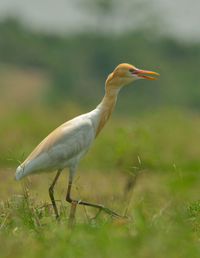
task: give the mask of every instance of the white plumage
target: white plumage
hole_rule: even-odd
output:
[[[94,139],[96,134],[96,130],[98,119],[98,113],[100,112],[100,108],[98,108],[91,112],[77,117],[63,124],[57,128],[44,139],[28,157],[17,169],[15,176],[15,179],[18,180],[32,173],[45,172],[49,172],[53,171],[67,167],[71,168],[70,173],[73,173],[80,159],[89,149]]]

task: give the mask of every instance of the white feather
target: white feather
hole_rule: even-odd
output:
[[[91,112],[77,117],[63,124],[46,137],[35,149],[21,165],[16,169],[15,179],[18,180],[30,174],[34,173],[45,172],[49,172],[53,171],[67,167],[76,167],[81,157],[87,152],[91,145],[95,137],[95,131],[98,120],[96,114],[95,110]]]

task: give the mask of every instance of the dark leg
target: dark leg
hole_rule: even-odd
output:
[[[83,201],[72,200],[70,196],[72,184],[72,181],[69,181],[68,186],[66,200],[67,201],[70,203],[75,203],[88,206],[96,208],[98,208],[113,216],[121,218],[124,218],[124,216],[119,215],[115,212],[107,208],[103,205],[99,204],[94,204]]]
[[[58,171],[49,189],[49,195],[54,209],[55,215],[56,213],[56,218],[60,217],[59,216],[57,208],[54,197],[54,187],[57,181],[57,180],[59,177],[62,170],[58,170]]]

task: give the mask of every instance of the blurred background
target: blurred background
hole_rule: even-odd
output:
[[[183,257],[200,257],[199,241],[200,237],[200,144],[200,85],[199,81],[200,55],[200,2],[196,0],[125,0],[56,0],[0,0],[0,243],[0,253],[5,257],[51,257],[80,257],[134,257]],[[61,217],[60,223],[56,223],[48,195],[48,188],[54,177],[54,173],[33,176],[19,182],[12,180],[16,168],[48,133],[67,120],[95,108],[103,96],[105,80],[117,65],[123,62],[130,63],[141,69],[152,70],[161,74],[159,80],[140,80],[127,86],[120,92],[115,109],[110,120],[78,167],[75,177],[72,192],[72,197],[92,202],[102,203],[121,214],[127,214],[132,219],[124,224],[119,221],[112,221],[110,217],[102,214],[95,221],[89,218],[95,214],[94,210],[77,206],[75,234],[70,234],[66,227],[70,207],[65,201],[67,181],[67,173],[62,174],[55,188],[55,196]]]
[[[195,0],[189,2],[185,0],[173,1],[151,0],[123,1],[115,0],[79,0],[71,1],[63,0],[53,1],[1,0],[0,5],[0,136],[0,158],[1,174],[7,177],[12,182],[12,176],[16,167],[45,136],[56,127],[68,119],[94,108],[100,101],[104,93],[104,84],[108,74],[120,63],[127,62],[141,68],[158,72],[162,75],[158,81],[142,80],[126,87],[120,94],[112,120],[103,132],[89,157],[81,164],[81,168],[97,168],[101,167],[114,169],[119,167],[128,169],[136,163],[139,155],[146,167],[171,167],[176,161],[184,166],[191,163],[200,168],[198,159],[200,152],[197,145],[200,107],[199,69],[200,65],[200,20],[199,13],[200,3]],[[106,144],[109,155],[103,155]],[[113,130],[115,137],[112,142],[109,133],[113,135]],[[130,145],[130,137],[134,144]]]

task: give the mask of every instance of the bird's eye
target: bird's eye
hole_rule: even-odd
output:
[[[132,68],[128,70],[131,72],[132,73],[136,70]]]

